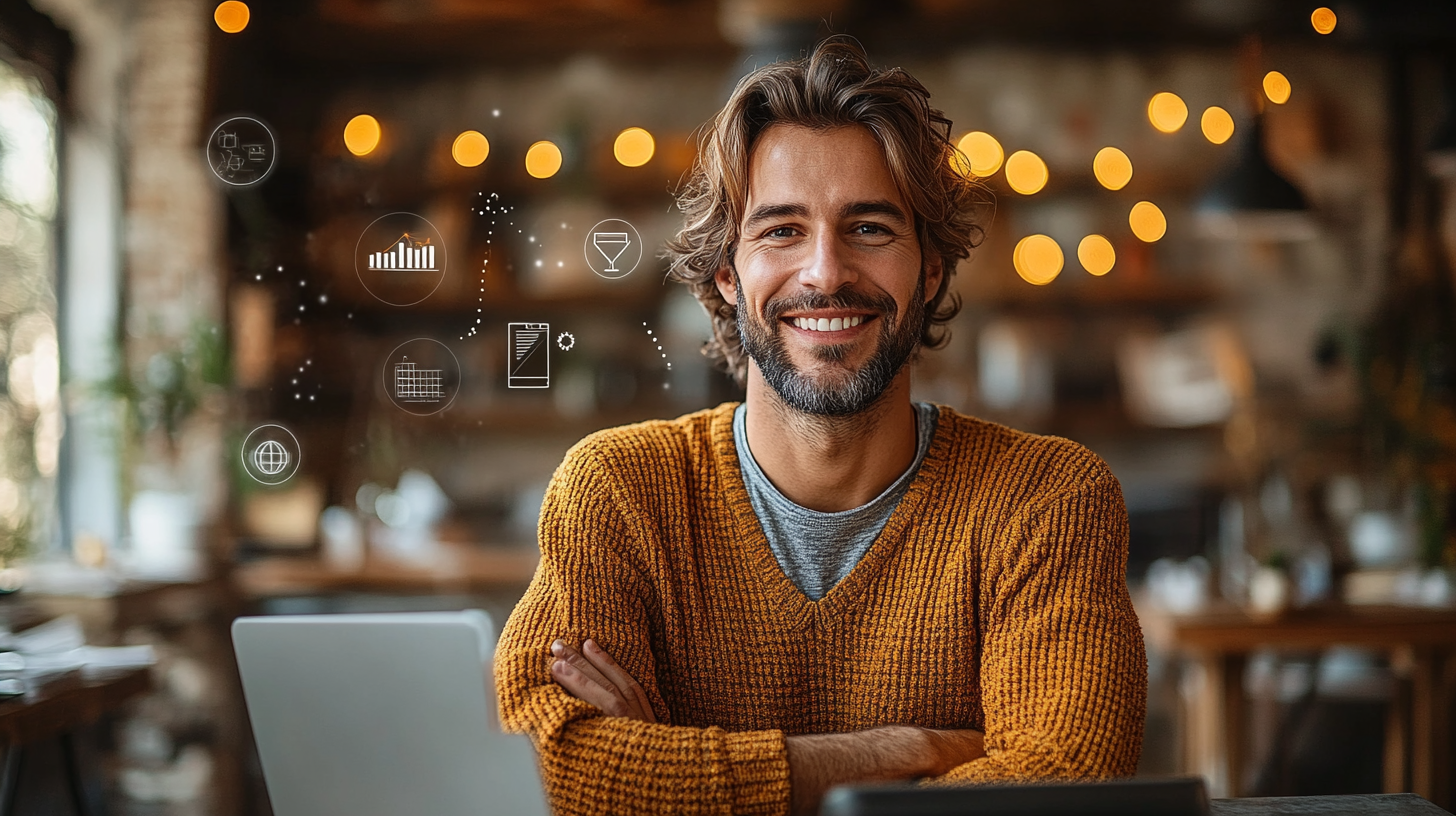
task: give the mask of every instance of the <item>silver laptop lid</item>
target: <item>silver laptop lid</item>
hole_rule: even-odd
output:
[[[494,639],[489,617],[476,609],[464,612],[256,617],[235,620],[233,638],[249,714],[275,816],[399,816],[413,813],[439,816],[548,813],[532,749],[526,738],[499,731],[490,662]]]

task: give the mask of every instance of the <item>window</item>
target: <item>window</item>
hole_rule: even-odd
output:
[[[18,586],[14,564],[38,542],[48,541],[55,535],[56,477],[62,428],[59,353],[56,324],[55,255],[54,221],[57,202],[56,109],[38,83],[0,60],[0,591]]]

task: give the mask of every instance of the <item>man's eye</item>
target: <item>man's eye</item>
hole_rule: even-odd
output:
[[[854,233],[860,235],[881,235],[890,234],[890,231],[882,225],[870,223],[856,225],[853,229]]]
[[[765,233],[765,237],[769,238],[780,239],[791,238],[794,234],[794,228],[786,226],[772,229]]]

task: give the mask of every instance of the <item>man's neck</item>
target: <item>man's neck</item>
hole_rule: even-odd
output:
[[[761,470],[782,494],[800,506],[822,512],[836,512],[860,507],[878,496],[908,469],[916,456],[917,438],[915,411],[909,400],[910,378],[909,368],[904,368],[877,402],[861,413],[842,418],[805,414],[787,406],[751,363],[745,404],[748,445]]]

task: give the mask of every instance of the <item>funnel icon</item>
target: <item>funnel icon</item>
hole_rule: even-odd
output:
[[[621,271],[616,268],[616,261],[628,247],[631,242],[626,232],[594,232],[592,236],[593,244],[608,262],[608,267],[602,272],[616,275]]]
[[[584,251],[588,265],[598,276],[611,279],[624,277],[635,269],[642,259],[642,240],[635,227],[627,221],[620,219],[606,219],[595,225],[587,234]]]

